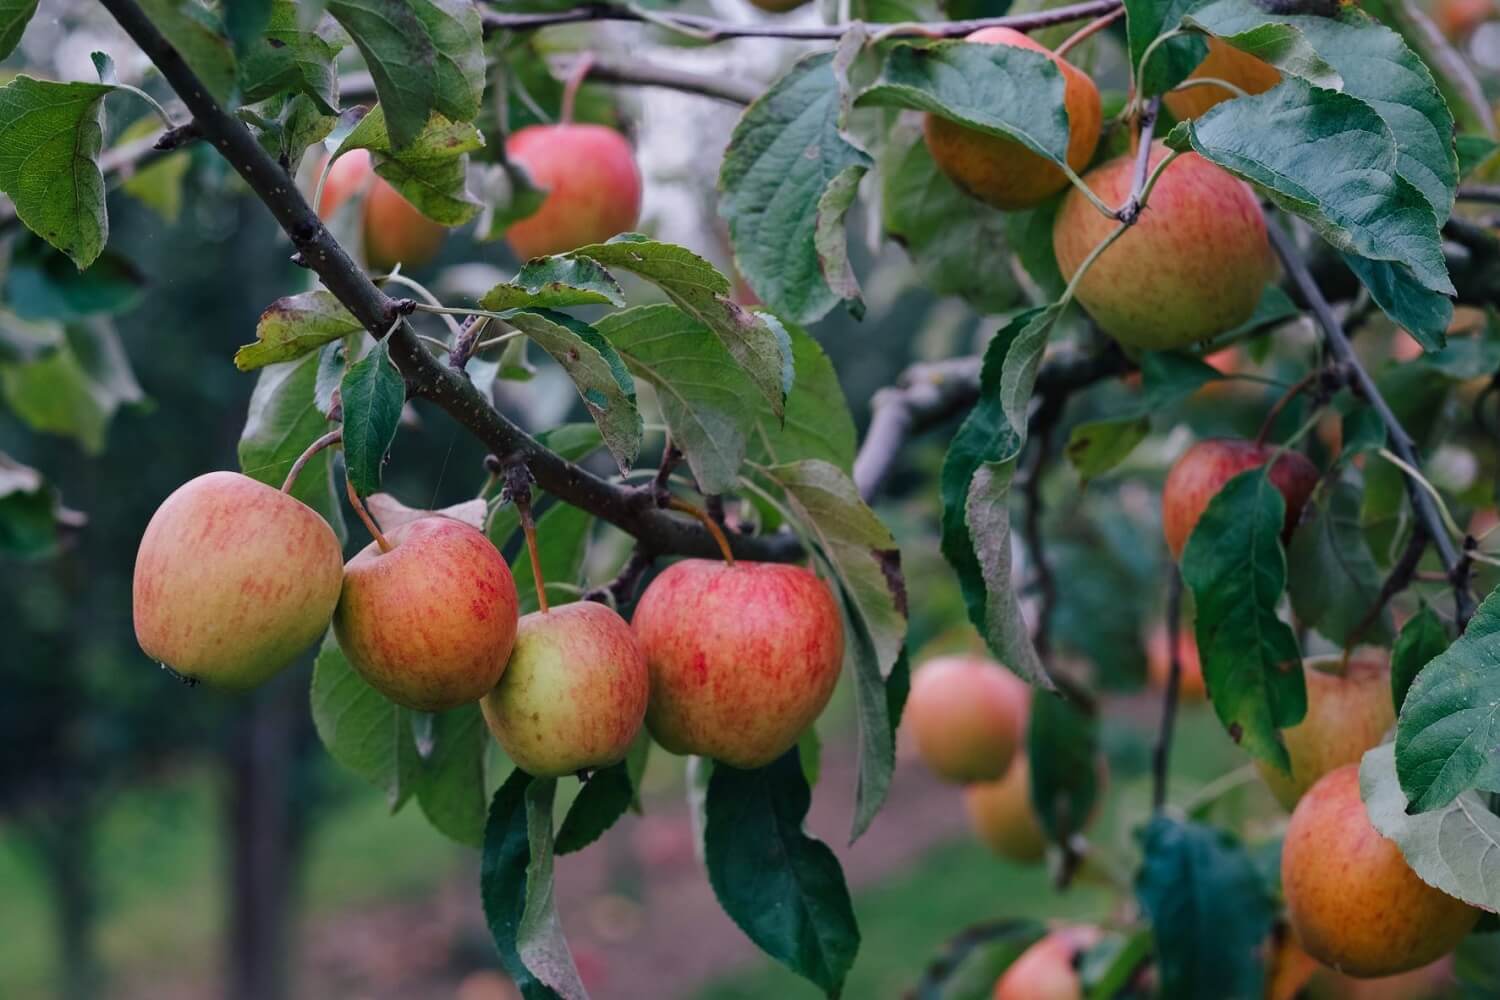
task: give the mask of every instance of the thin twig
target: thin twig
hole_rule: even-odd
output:
[[[613,59],[595,54],[588,78],[597,82],[663,88],[707,97],[742,106],[750,104],[760,96],[762,89],[747,82],[724,76],[710,76],[634,60]],[[571,72],[571,62],[559,66],[559,71],[566,75]]]
[[[1303,376],[1286,389],[1268,411],[1254,440],[1256,446],[1263,445],[1273,428],[1276,419],[1291,401],[1320,378],[1320,370],[1314,369]]]
[[[1383,582],[1375,601],[1349,633],[1345,646],[1345,659],[1380,617],[1392,598],[1406,589],[1415,577],[1417,569],[1429,541],[1429,534],[1422,523],[1415,524],[1412,533],[1397,560]]]
[[[1155,124],[1160,112],[1161,100],[1159,96],[1149,100],[1141,112],[1136,133],[1137,147],[1130,194],[1126,201],[1114,213],[1115,218],[1126,225],[1134,224],[1138,219],[1144,204],[1150,178],[1150,160]]]
[[[630,604],[634,600],[641,581],[653,563],[653,556],[637,546],[615,578],[607,584],[587,591],[581,596],[581,600],[589,600],[612,605],[617,610]]]
[[[1167,800],[1171,750],[1180,695],[1182,665],[1181,660],[1181,600],[1183,583],[1175,562],[1169,561],[1169,576],[1165,627],[1167,631],[1169,650],[1169,670],[1162,694],[1162,712],[1152,761],[1153,787],[1153,809],[1160,812]]]
[[[1500,185],[1467,184],[1459,186],[1456,192],[1456,199],[1462,201],[1470,201],[1493,204],[1500,204]]]

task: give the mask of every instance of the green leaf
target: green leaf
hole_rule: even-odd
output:
[[[558,995],[539,980],[527,966],[520,953],[522,922],[530,894],[530,872],[532,853],[531,819],[538,811],[533,804],[532,785],[545,785],[544,797],[555,791],[555,781],[538,782],[520,769],[515,769],[493,796],[485,829],[480,878],[481,896],[487,924],[500,955],[501,964],[525,1000],[552,1000]],[[544,889],[550,898],[551,884]]]
[[[209,7],[195,0],[139,0],[140,7],[217,101],[226,104],[235,92],[237,75],[234,53],[222,23]]]
[[[136,168],[121,183],[121,189],[153,211],[165,222],[175,225],[181,214],[184,181],[192,165],[191,150],[180,149]],[[161,125],[153,114],[141,118],[117,138],[116,150],[127,142],[155,134]]]
[[[872,164],[869,155],[851,142],[844,130],[847,111],[835,53],[816,53],[799,60],[744,112],[733,133],[719,174],[720,214],[727,220],[737,265],[756,294],[772,308],[797,322],[813,322],[843,300],[853,309],[862,309],[843,249],[842,222],[859,180]],[[832,245],[819,246],[819,227],[827,228]]]
[[[768,766],[747,772],[718,762],[709,778],[706,804],[705,861],[712,887],[723,909],[760,949],[831,995],[838,995],[859,947],[859,934],[847,886],[837,858],[827,846],[802,831],[811,795],[794,748]]]
[[[1129,66],[1139,67],[1149,48],[1158,37],[1178,27],[1186,14],[1199,4],[1202,0],[1129,0],[1126,4]],[[1139,85],[1143,96],[1153,96],[1170,89],[1187,77],[1206,54],[1206,46],[1202,39],[1193,34],[1170,39],[1158,46],[1145,67]]]
[[[235,366],[244,372],[273,363],[291,360],[313,351],[328,343],[363,332],[363,325],[330,293],[323,290],[314,290],[276,300],[262,313],[256,327],[256,342],[239,348],[234,356]]]
[[[0,0],[0,59],[6,58],[15,50],[23,35],[25,28],[37,9],[38,0]]]
[[[307,447],[330,428],[316,404],[315,390],[319,366],[319,355],[313,354],[296,361],[268,366],[262,370],[253,392],[237,449],[242,472],[279,489],[294,463]],[[344,531],[340,493],[334,490],[332,451],[326,448],[314,456],[300,473],[291,495],[317,510],[343,539]]]
[[[1360,7],[1396,30],[1434,75],[1438,87],[1462,131],[1494,135],[1495,127],[1489,101],[1471,66],[1426,14],[1428,6],[1407,0],[1365,0]]]
[[[1465,791],[1435,809],[1412,812],[1398,777],[1399,749],[1384,743],[1365,753],[1360,766],[1360,790],[1371,825],[1383,836],[1396,843],[1408,865],[1425,882],[1443,892],[1492,912],[1500,911],[1500,830],[1500,819],[1487,808],[1482,797],[1473,791]]]
[[[1424,667],[1448,648],[1449,636],[1440,619],[1424,601],[1417,612],[1403,626],[1393,645],[1391,660],[1391,679],[1393,703],[1397,712],[1400,712],[1412,683]]]
[[[337,122],[335,117],[323,113],[315,102],[304,94],[280,95],[256,105],[246,105],[236,110],[235,115],[251,126],[263,148],[292,171],[308,150],[331,135]],[[326,222],[340,239],[350,239],[357,231],[355,223],[361,201],[352,199],[340,206]],[[355,246],[351,239],[345,246]]]
[[[1500,708],[1500,675],[1492,668],[1500,654],[1500,590],[1493,591],[1481,604],[1462,635],[1440,655],[1430,660],[1411,683],[1398,718],[1395,749],[1401,788],[1416,810],[1426,812],[1447,806],[1466,790],[1500,791]]]
[[[405,398],[405,382],[389,358],[389,343],[382,339],[370,352],[348,369],[341,382],[343,446],[347,476],[357,494],[365,496],[378,490],[386,454],[395,436]]]
[[[1162,996],[1213,996],[1233,1000],[1259,1000],[1264,994],[1262,949],[1276,912],[1273,901],[1250,856],[1232,836],[1214,828],[1157,814],[1139,835],[1146,858],[1136,878],[1136,894],[1152,923]]]
[[[52,349],[37,354],[32,360],[13,365],[0,365],[0,393],[17,417],[34,430],[72,437],[87,453],[96,454],[103,450],[109,424],[120,407],[144,402],[145,397],[135,378],[119,338],[108,318],[99,317],[66,325]]]
[[[413,144],[435,110],[452,122],[471,122],[477,116],[485,83],[485,63],[479,10],[470,0],[328,0],[327,9],[353,39],[371,73],[395,149]]]
[[[573,587],[580,581],[587,552],[593,516],[579,508],[560,502],[548,508],[536,525],[539,554],[543,578],[549,589],[549,603],[563,602],[574,599]],[[524,550],[518,553],[511,567],[519,599],[519,607],[522,614],[538,610],[535,581],[529,556]],[[568,589],[550,590],[555,586]]]
[[[1031,919],[1001,919],[966,928],[945,944],[937,956],[930,962],[916,986],[911,1000],[989,1000],[999,978],[1014,961],[1045,934],[1044,926]]]
[[[1484,328],[1473,336],[1456,337],[1440,350],[1429,349],[1420,359],[1421,365],[1456,381],[1487,378],[1500,369],[1500,317],[1492,310],[1488,310]]]
[[[284,92],[301,93],[311,99],[325,115],[339,114],[339,91],[335,60],[344,44],[339,29],[326,13],[306,25],[294,0],[269,0],[266,22],[239,52],[239,81],[244,101],[254,103]],[[232,13],[239,3],[230,3],[229,9]]]
[[[563,934],[553,895],[553,819],[556,779],[535,779],[526,787],[525,805],[529,852],[525,883],[525,901],[517,929],[516,945],[520,960],[531,974],[566,1000],[586,1000],[587,994]]]
[[[479,300],[480,308],[493,311],[502,311],[514,308],[561,308],[591,304],[611,304],[622,308],[625,304],[623,293],[618,283],[608,271],[595,261],[588,258],[562,257],[542,257],[526,262],[512,281],[496,285]]]
[[[19,316],[34,319],[54,318],[68,320],[99,313],[118,314],[133,308],[141,299],[146,279],[129,258],[106,249],[89,267],[80,271],[65,256],[41,241],[29,237],[15,246],[5,286],[5,299]]]
[[[1011,577],[1012,559],[1008,500],[1010,483],[1026,437],[1025,415],[1047,340],[1060,309],[1053,305],[1020,313],[996,336],[985,353],[979,400],[952,440],[942,468],[940,489],[943,506],[941,546],[944,556],[957,573],[970,618],[1001,662],[1027,680],[1050,686],[1050,680],[1032,642]]]
[[[507,315],[507,320],[553,357],[573,382],[622,473],[628,473],[638,453],[644,425],[637,406],[634,382],[624,361],[609,342],[593,327],[564,313],[539,308],[516,311]]]
[[[46,482],[38,471],[20,463],[0,451],[0,554],[8,558],[25,559],[42,557],[54,551],[57,543],[57,519],[59,508],[56,492]]]
[[[1283,498],[1262,468],[1243,472],[1231,479],[1210,502],[1188,540],[1182,559],[1182,576],[1196,601],[1196,639],[1207,684],[1216,712],[1232,737],[1250,753],[1287,771],[1290,762],[1276,731],[1299,723],[1306,711],[1306,695],[1297,637],[1276,614],[1286,583],[1286,564],[1280,540],[1286,510]]]
[[[550,431],[537,435],[537,440],[545,447],[557,454],[566,461],[577,462],[601,446],[602,439],[599,431],[595,425],[586,423],[563,424]],[[503,550],[512,538],[520,529],[519,519],[514,506],[507,504],[494,510],[490,516],[487,531],[489,538],[496,547]]]
[[[313,721],[321,742],[335,761],[385,792],[388,807],[393,812],[400,808],[415,789],[421,764],[411,734],[410,711],[394,704],[366,683],[347,661],[330,631],[315,661],[310,694]]]
[[[583,784],[569,808],[556,837],[555,849],[557,854],[567,854],[581,850],[594,842],[608,830],[630,807],[636,795],[626,760],[615,764],[595,772]]]
[[[1461,134],[1455,137],[1455,148],[1459,162],[1459,175],[1461,180],[1478,169],[1497,152],[1500,152],[1500,143],[1490,136],[1482,134]]]
[[[454,121],[436,112],[426,119],[417,133],[402,144],[395,143],[383,106],[375,106],[338,145],[337,156],[358,148],[371,151],[374,170],[425,216],[445,226],[463,225],[479,214],[483,206],[467,189],[468,154],[484,149],[484,140],[476,127],[465,121]]]
[[[857,436],[853,420],[835,368],[816,340],[801,327],[787,326],[796,373],[796,382],[786,400],[783,420],[779,420],[767,402],[760,400],[754,416],[755,428],[748,445],[748,458],[761,465],[781,464],[808,459],[820,459],[851,473],[857,445]]]
[[[1086,481],[1104,474],[1122,462],[1150,432],[1150,421],[1148,417],[1141,415],[1111,418],[1081,423],[1073,426],[1064,450],[1067,457],[1082,479]]]
[[[600,333],[614,346],[633,375],[653,387],[674,447],[681,449],[700,488],[706,494],[726,493],[734,487],[746,450],[757,400],[754,387],[708,328],[673,305],[655,304],[613,313],[595,324]]]
[[[1347,253],[1342,255],[1346,264],[1370,293],[1372,299],[1395,323],[1404,328],[1428,351],[1439,350],[1446,342],[1446,332],[1453,317],[1453,302],[1446,294],[1423,287],[1406,267],[1387,261],[1372,261]]]
[[[1367,615],[1379,600],[1383,577],[1365,538],[1360,510],[1362,485],[1342,478],[1325,491],[1323,501],[1305,512],[1286,553],[1289,596],[1300,625],[1313,628],[1342,648],[1358,641],[1386,644],[1392,636],[1389,612],[1385,610],[1360,631]]]
[[[1341,422],[1342,446],[1340,461],[1347,462],[1357,455],[1381,449],[1387,445],[1387,431],[1383,420],[1374,407],[1360,406],[1350,413],[1344,416]]]
[[[80,270],[92,264],[102,252],[108,236],[104,181],[98,165],[103,133],[103,98],[115,88],[101,84],[48,82],[21,75],[0,89],[0,190],[10,197],[21,222],[74,261]]]
[[[592,258],[602,264],[629,271],[659,287],[678,306],[713,330],[779,418],[784,414],[785,401],[793,382],[793,359],[789,333],[770,313],[746,311],[731,299],[728,279],[702,258],[684,248],[650,240],[635,234],[625,234],[605,243],[581,248],[570,255]]]
[[[1005,224],[1006,241],[1015,253],[1017,261],[1038,288],[1044,302],[1060,298],[1067,284],[1057,264],[1054,248],[1053,235],[1055,219],[1062,202],[1062,197],[1055,197],[1032,209],[1001,213]],[[970,204],[976,211],[981,203],[970,198]]]
[[[491,738],[478,706],[470,704],[433,715],[432,750],[418,765],[419,773],[415,791],[419,806],[434,828],[456,842],[473,847],[482,847],[487,808],[485,780],[485,757]]]
[[[1095,713],[1056,694],[1038,691],[1033,697],[1027,728],[1027,757],[1030,767],[1030,799],[1037,818],[1050,841],[1063,844],[1082,830],[1094,813],[1100,794],[1098,723]]]

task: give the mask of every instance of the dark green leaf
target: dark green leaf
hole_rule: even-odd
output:
[[[570,806],[557,835],[555,849],[557,854],[567,854],[581,850],[594,842],[616,822],[630,808],[635,792],[626,761],[620,762],[595,772],[582,786],[578,794]]]
[[[1490,136],[1479,134],[1467,133],[1455,136],[1455,145],[1459,163],[1459,174],[1461,180],[1476,170],[1500,149],[1500,143]]]
[[[329,430],[328,422],[316,405],[315,390],[319,367],[319,355],[309,355],[298,361],[272,365],[262,369],[251,398],[238,449],[241,470],[247,475],[279,488],[296,460],[310,444]],[[314,456],[300,473],[291,495],[314,508],[328,520],[341,539],[344,535],[342,508],[332,482],[332,450],[325,449]]]
[[[520,960],[533,976],[566,1000],[587,1000],[587,994],[563,934],[553,895],[553,820],[556,779],[536,779],[526,787],[525,800],[529,853],[525,884],[525,901],[517,929],[516,944]]]
[[[1062,845],[1083,829],[1093,814],[1100,794],[1098,723],[1094,712],[1071,702],[1060,695],[1039,691],[1034,694],[1027,729],[1027,759],[1030,765],[1030,795],[1033,808],[1049,841]]]
[[[1200,4],[1202,0],[1129,0],[1126,4],[1129,65],[1139,68],[1151,45],[1160,36],[1179,27],[1184,15]],[[1190,34],[1171,39],[1158,46],[1145,66],[1139,85],[1144,96],[1152,96],[1166,91],[1185,79],[1207,52],[1202,38]]]
[[[1423,287],[1406,267],[1386,261],[1373,261],[1347,253],[1342,255],[1346,264],[1370,293],[1371,297],[1393,322],[1404,328],[1428,351],[1436,351],[1446,344],[1446,333],[1453,317],[1453,302],[1446,294]]]
[[[363,331],[362,324],[330,293],[320,289],[278,299],[262,313],[256,327],[256,343],[241,346],[235,353],[235,364],[241,371],[249,371],[273,363],[291,360],[315,350],[326,344]]]
[[[269,0],[262,26],[239,49],[239,82],[245,102],[261,101],[283,91],[299,92],[314,101],[323,113],[336,116],[339,111],[339,91],[335,60],[344,43],[341,34],[331,18],[324,14],[311,24],[305,25],[295,0]],[[231,17],[237,9],[251,4],[231,2],[227,9]]]
[[[20,42],[26,26],[37,9],[38,0],[0,0],[0,59],[4,59],[12,53]]]
[[[24,559],[35,558],[50,554],[56,548],[58,504],[56,493],[36,470],[17,462],[0,451],[0,557]]]
[[[401,376],[390,359],[388,341],[382,340],[363,358],[350,367],[342,379],[340,393],[343,417],[343,448],[348,478],[357,494],[365,496],[379,489],[386,454],[396,434],[405,397],[405,386]]]
[[[470,704],[432,715],[432,750],[420,763],[416,794],[419,806],[435,829],[459,843],[476,847],[482,846],[486,814],[485,759],[491,736],[477,705]]]
[[[811,797],[795,748],[766,767],[747,771],[717,763],[709,780],[706,807],[705,860],[711,883],[723,909],[762,950],[833,996],[839,993],[859,946],[859,934],[845,880],[836,857],[826,845],[802,832]]]
[[[803,329],[790,325],[788,331],[796,373],[796,381],[786,401],[783,420],[778,420],[768,403],[760,400],[754,416],[756,427],[750,438],[748,452],[750,459],[764,465],[789,463],[806,459],[820,459],[851,473],[857,442],[855,426],[835,368],[817,341]]]
[[[237,74],[233,49],[222,24],[209,7],[194,0],[139,0],[139,4],[157,28],[205,86],[213,97],[226,104],[235,91]]]
[[[445,226],[462,225],[478,215],[483,206],[467,189],[467,155],[484,148],[483,138],[476,127],[466,121],[454,121],[435,111],[411,138],[398,146],[388,130],[389,124],[382,106],[377,106],[364,116],[339,145],[337,156],[358,148],[371,151],[374,170],[425,216]]]
[[[6,300],[19,316],[36,319],[72,319],[99,313],[117,314],[129,310],[140,300],[145,282],[143,275],[130,259],[106,249],[89,267],[80,271],[63,255],[39,241],[28,240],[15,250],[6,283]]]
[[[532,856],[529,818],[532,812],[529,791],[535,779],[516,768],[494,795],[485,828],[480,880],[482,902],[487,924],[500,955],[501,964],[526,1000],[555,1000],[557,994],[537,979],[522,959],[519,948],[523,916],[528,900],[528,870]]]
[[[1392,696],[1395,709],[1399,714],[1412,683],[1423,668],[1447,649],[1449,644],[1448,633],[1441,621],[1424,601],[1420,608],[1402,627],[1392,648],[1391,667]]]
[[[330,632],[323,644],[315,662],[310,694],[313,721],[323,745],[334,760],[385,792],[387,805],[393,812],[401,807],[417,786],[420,763],[411,734],[410,711],[395,705],[366,683],[350,665]]]
[[[54,348],[37,353],[32,360],[12,365],[0,365],[0,393],[15,415],[34,430],[72,437],[86,451],[94,455],[103,450],[109,424],[120,407],[144,402],[145,397],[135,378],[119,338],[108,318],[98,317],[66,325]]]
[[[1472,336],[1454,337],[1440,350],[1430,350],[1420,358],[1422,365],[1455,381],[1465,381],[1489,376],[1500,370],[1500,319],[1492,309],[1487,313],[1484,328]]]
[[[1344,649],[1355,642],[1388,643],[1392,635],[1390,617],[1387,609],[1367,623],[1366,616],[1378,603],[1384,578],[1370,550],[1360,517],[1361,484],[1342,478],[1324,492],[1322,501],[1311,505],[1297,529],[1286,554],[1289,590],[1292,606],[1300,624],[1314,629]]]
[[[1372,407],[1365,405],[1357,408],[1342,418],[1342,447],[1339,459],[1344,462],[1350,461],[1356,455],[1378,450],[1385,447],[1387,442],[1387,431],[1384,423],[1378,412]]]
[[[623,293],[618,283],[608,271],[592,259],[569,257],[543,257],[526,262],[512,281],[496,285],[479,300],[481,308],[495,312],[515,308],[561,308],[590,304],[611,304],[622,308],[625,304]]]

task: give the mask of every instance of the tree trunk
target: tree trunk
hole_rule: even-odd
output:
[[[53,901],[59,994],[65,1000],[96,1000],[103,980],[95,948],[95,932],[98,901],[93,876],[93,811],[85,805],[79,808],[49,813],[31,829],[34,842],[47,870]]]

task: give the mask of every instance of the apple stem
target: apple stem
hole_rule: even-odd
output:
[[[731,566],[736,563],[729,541],[719,524],[703,510],[674,496],[666,500],[666,507],[690,515],[703,524],[718,545],[726,564]]]
[[[1289,403],[1318,379],[1320,372],[1314,369],[1292,384],[1273,405],[1266,415],[1254,440],[1256,447],[1264,445],[1272,430],[1276,419]]]
[[[312,442],[302,454],[292,464],[281,488],[281,492],[289,494],[292,490],[301,471],[316,454],[329,447],[341,443],[342,439],[342,432],[340,427],[326,433]]]
[[[585,51],[578,58],[569,71],[565,84],[561,101],[560,116],[560,124],[569,125],[573,123],[576,99],[579,89],[593,66],[594,54],[590,51]]]
[[[532,515],[529,494],[529,490],[527,495],[514,496],[513,501],[516,505],[524,535],[532,568],[535,588],[539,610],[544,614],[550,611],[545,582],[540,561],[535,525]]]
[[[392,546],[356,492],[351,481],[346,477],[346,491],[350,502],[356,513],[376,542],[382,554],[392,552]]]
[[[1107,14],[1094,20],[1075,32],[1066,39],[1054,50],[1054,54],[1060,58],[1064,56],[1073,48],[1091,36],[1107,27],[1126,13],[1123,6]]]

